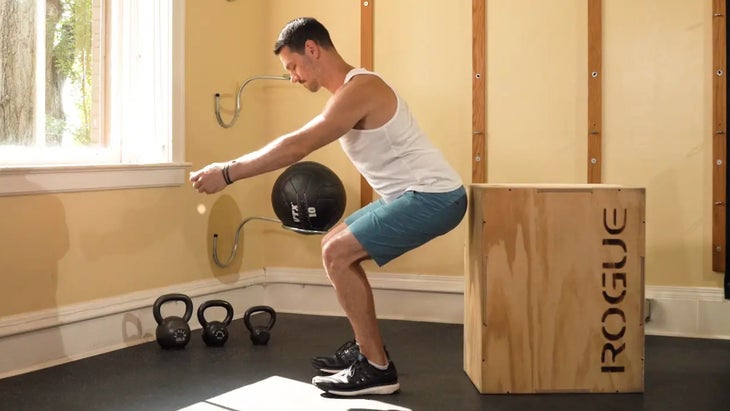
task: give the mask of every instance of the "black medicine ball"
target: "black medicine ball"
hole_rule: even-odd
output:
[[[285,227],[308,231],[325,232],[335,225],[343,215],[346,204],[346,194],[343,184],[336,174],[329,168],[319,163],[310,161],[303,161],[290,166],[278,177],[273,186],[271,197],[273,210]]]

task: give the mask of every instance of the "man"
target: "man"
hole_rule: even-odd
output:
[[[445,234],[457,226],[464,216],[467,204],[466,194],[459,176],[419,128],[405,103],[390,86],[376,74],[349,65],[337,52],[326,28],[314,18],[298,18],[288,23],[281,32],[273,50],[295,83],[299,83],[314,93],[324,86],[332,95],[321,113],[299,129],[279,137],[262,148],[226,163],[213,163],[191,174],[190,180],[200,193],[216,193],[235,181],[279,169],[295,163],[314,151],[338,139],[354,165],[381,198],[359,210],[331,229],[322,240],[323,265],[354,332],[355,339],[345,344],[330,357],[314,357],[311,363],[319,370],[333,375],[313,377],[313,384],[332,395],[391,394],[400,388],[396,369],[385,350],[376,317],[371,288],[360,262],[371,258],[380,266],[438,236]]]

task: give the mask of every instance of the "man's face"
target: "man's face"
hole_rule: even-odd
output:
[[[309,47],[305,47],[304,54],[300,54],[293,51],[288,47],[285,47],[280,50],[279,57],[284,69],[290,74],[292,83],[299,83],[312,92],[317,92],[321,86],[316,76],[317,71],[314,67],[315,60]]]

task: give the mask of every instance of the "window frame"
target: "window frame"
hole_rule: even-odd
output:
[[[0,196],[6,196],[53,193],[179,186],[187,181],[186,170],[192,165],[184,161],[185,133],[185,9],[183,1],[173,1],[172,100],[172,144],[170,162],[147,164],[137,163],[133,164],[117,163],[73,165],[58,164],[48,165],[0,165]]]

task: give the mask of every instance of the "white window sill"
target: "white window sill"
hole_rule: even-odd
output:
[[[25,166],[0,166],[0,196],[4,196],[70,192],[179,186],[188,181],[186,169],[190,167],[191,163],[166,163],[164,164],[131,164],[89,165],[29,167]]]

